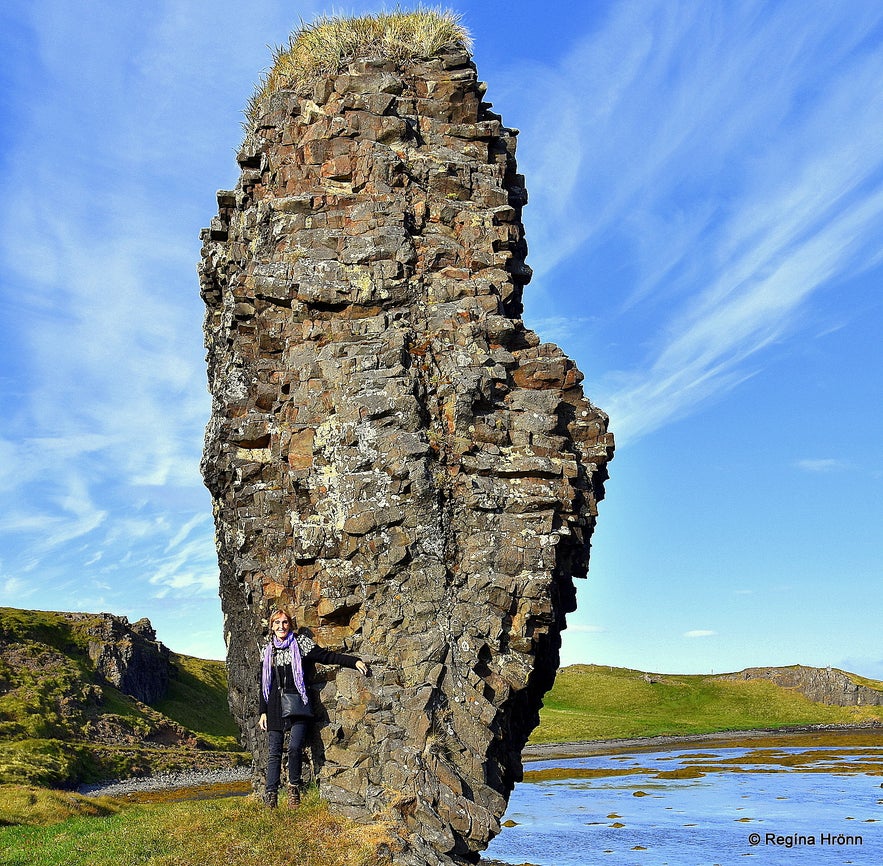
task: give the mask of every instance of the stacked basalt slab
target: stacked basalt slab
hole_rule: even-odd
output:
[[[527,195],[514,158],[516,135],[490,109],[469,54],[454,47],[421,62],[359,61],[304,92],[282,91],[266,98],[238,156],[242,172],[235,190],[218,192],[219,213],[202,235],[201,283],[212,407],[202,470],[214,501],[232,708],[254,757],[259,786],[267,745],[256,728],[259,658],[269,611],[283,604],[322,646],[359,654],[372,666],[370,679],[348,670],[328,670],[316,694],[318,716],[309,753],[322,796],[339,812],[361,819],[393,815],[408,841],[400,862],[473,862],[495,833],[521,768],[520,754],[556,673],[565,615],[576,607],[573,578],[586,576],[591,536],[613,446],[605,415],[584,397],[579,370],[556,346],[543,342],[521,322],[522,289],[530,277],[520,214]]]

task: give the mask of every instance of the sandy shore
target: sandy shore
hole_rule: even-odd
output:
[[[585,757],[627,751],[660,751],[685,745],[709,743],[736,747],[750,741],[782,737],[797,738],[826,736],[865,735],[876,738],[883,738],[883,725],[860,725],[852,726],[840,725],[822,726],[808,726],[744,731],[728,731],[676,736],[661,736],[561,743],[528,744],[522,752],[522,758],[525,763],[546,760]]]

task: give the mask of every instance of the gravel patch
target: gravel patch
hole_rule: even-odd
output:
[[[249,766],[187,771],[175,773],[163,773],[146,777],[121,780],[114,780],[81,786],[78,790],[79,794],[91,796],[105,796],[116,797],[152,791],[171,790],[239,782],[250,780],[253,769]]]

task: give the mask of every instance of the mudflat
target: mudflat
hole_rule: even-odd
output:
[[[664,735],[648,737],[554,743],[528,744],[521,753],[523,762],[541,761],[640,751],[660,751],[685,745],[709,743],[722,748],[737,748],[748,745],[769,747],[852,746],[883,745],[883,725],[844,726],[809,726],[767,730],[728,731],[670,736]]]

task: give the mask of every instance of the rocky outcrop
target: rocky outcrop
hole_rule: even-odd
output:
[[[267,751],[256,726],[259,655],[270,610],[283,604],[322,646],[357,653],[372,665],[372,677],[331,670],[319,690],[311,753],[321,793],[336,810],[357,818],[394,814],[410,842],[403,863],[472,861],[498,831],[509,793],[521,776],[521,753],[558,666],[561,631],[576,603],[573,578],[586,576],[590,540],[613,446],[605,415],[583,396],[580,371],[562,352],[523,326],[522,289],[531,277],[520,213],[528,198],[514,159],[516,136],[491,109],[468,53],[453,47],[432,58],[400,64],[382,60],[360,60],[303,92],[277,91],[258,108],[238,158],[242,171],[235,190],[218,192],[219,213],[204,232],[200,272],[212,409],[202,469],[214,503],[232,707],[260,777]]]
[[[88,636],[88,655],[100,677],[123,692],[146,704],[151,704],[163,698],[168,690],[170,675],[170,651],[158,640],[149,620],[144,618],[130,625],[128,618],[106,614],[68,614],[72,621],[81,623],[83,630]]]
[[[883,706],[883,692],[871,687],[856,682],[852,676],[841,670],[833,668],[819,668],[795,665],[793,666],[765,668],[749,668],[734,674],[720,675],[718,679],[734,681],[764,679],[772,682],[779,686],[796,690],[803,694],[811,700],[824,704],[840,706]]]
[[[0,607],[0,739],[4,747],[0,770],[0,784],[35,784],[69,788],[86,781],[139,777],[173,770],[222,768],[239,765],[249,757],[240,752],[226,704],[224,664],[172,653],[159,641],[146,618],[132,624],[122,615],[36,611]],[[151,707],[141,699],[156,696],[160,705]]]

